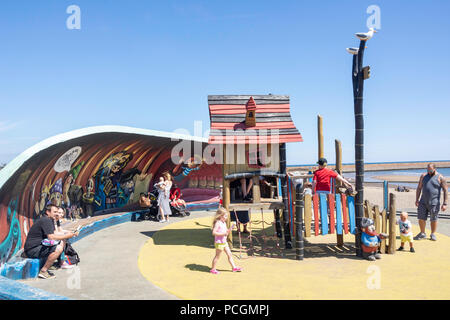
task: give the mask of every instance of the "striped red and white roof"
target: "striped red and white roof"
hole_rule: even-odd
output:
[[[237,144],[303,142],[302,136],[293,123],[290,113],[290,103],[289,96],[279,95],[209,95],[208,100],[211,123],[209,141],[210,144]],[[256,126],[248,127],[245,124],[245,120],[247,108],[247,104],[252,97],[256,105]]]

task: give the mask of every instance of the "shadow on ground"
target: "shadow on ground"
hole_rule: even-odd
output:
[[[278,238],[275,236],[274,227],[272,226],[264,229],[255,229],[251,235],[241,233],[239,238],[237,231],[233,231],[233,255],[239,259],[244,259],[252,257],[267,257],[271,258],[296,259],[296,253],[295,249],[284,249],[284,238]],[[162,246],[166,245],[173,246],[193,246],[211,249],[214,249],[213,238],[210,227],[195,222],[201,228],[179,229],[166,229],[155,231],[142,232],[145,236],[152,237],[155,245]],[[336,243],[315,243],[305,240],[304,243],[304,259],[328,257],[334,257],[340,259],[362,259],[355,255],[355,248],[354,243],[345,242],[343,246],[337,246]],[[207,267],[203,266],[198,266],[193,264],[185,266],[191,270],[200,271],[205,271]],[[295,239],[292,239],[292,243],[295,244]]]
[[[196,264],[187,264],[185,267],[192,271],[206,272],[209,273],[210,269],[210,267],[208,266]]]

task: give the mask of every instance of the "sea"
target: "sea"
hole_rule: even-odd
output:
[[[426,172],[426,164],[434,161],[423,161],[424,165],[425,164],[423,169],[406,169],[396,170],[374,171],[365,171],[364,178],[364,182],[372,183],[379,182],[383,182],[377,179],[374,179],[375,176],[390,175],[396,175],[419,176]],[[446,177],[450,177],[450,168],[439,168],[439,165],[436,170],[441,174]],[[393,182],[390,184],[396,185],[400,185],[413,188],[417,187],[417,183],[397,183]],[[342,175],[347,179],[355,179],[355,172],[346,172]],[[385,164],[404,163],[408,162],[379,162],[370,164]],[[297,165],[300,166],[313,166],[311,165]],[[412,161],[416,163],[420,161]],[[292,167],[289,164],[288,167]],[[348,164],[353,164],[351,163],[345,163]]]
[[[382,182],[379,180],[374,178],[375,176],[390,175],[399,175],[416,176],[420,177],[420,175],[426,172],[426,169],[409,169],[407,170],[398,170],[376,171],[366,171],[364,174],[364,182],[372,183],[375,182]],[[437,168],[437,171],[441,174],[446,177],[450,177],[450,168]],[[398,183],[392,182],[391,184],[404,186],[413,188],[417,188],[417,183]],[[355,173],[353,172],[343,173],[344,178],[355,179]]]

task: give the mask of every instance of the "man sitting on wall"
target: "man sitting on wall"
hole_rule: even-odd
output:
[[[314,172],[313,183],[312,190],[316,193],[331,193],[331,183],[330,179],[333,178],[343,183],[348,189],[353,189],[352,185],[349,182],[336,172],[330,169],[326,168],[327,164],[327,160],[324,158],[320,158],[318,162],[319,169]]]
[[[70,231],[64,234],[58,234],[55,230],[55,220],[59,212],[59,208],[56,206],[51,204],[46,207],[45,215],[34,222],[28,233],[24,248],[25,255],[29,258],[44,260],[45,262],[39,273],[39,278],[47,279],[54,277],[54,274],[49,271],[48,270],[63,252],[64,246],[64,240],[77,236],[79,234]]]

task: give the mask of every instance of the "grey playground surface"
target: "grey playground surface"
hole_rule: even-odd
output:
[[[55,271],[56,277],[51,279],[37,279],[19,280],[24,284],[73,299],[80,300],[175,300],[179,298],[164,291],[144,278],[137,267],[138,255],[141,248],[153,233],[168,224],[151,221],[141,221],[139,222],[129,222],[117,225],[98,231],[72,245],[80,256],[81,262],[76,270],[72,269]],[[193,213],[188,217],[182,218],[172,217],[170,223],[175,223],[185,219],[199,218],[214,215],[214,211],[198,211]],[[438,232],[450,236],[450,216],[446,214],[445,218],[440,219],[438,223]],[[414,214],[416,208],[404,209],[410,213],[410,219],[413,224],[417,224],[417,220]],[[426,227],[429,228],[429,220]]]
[[[56,277],[49,279],[34,279],[20,280],[20,282],[43,290],[77,300],[174,300],[178,298],[154,285],[143,277],[138,268],[138,255],[142,246],[148,241],[153,233],[168,224],[148,220],[144,221],[122,223],[96,232],[73,244],[74,249],[78,252],[81,261],[77,269],[59,270],[54,271]],[[208,216],[212,216],[215,211],[195,211],[188,218],[171,217],[169,224],[178,222],[183,220]]]

